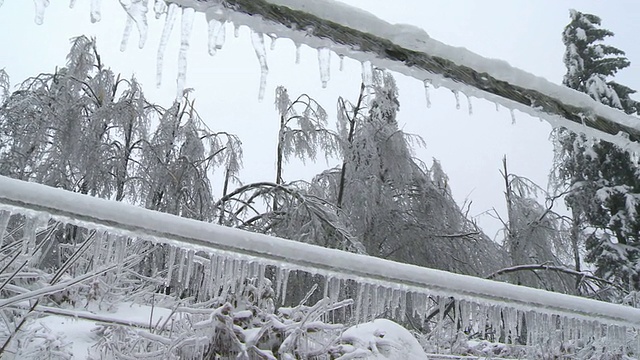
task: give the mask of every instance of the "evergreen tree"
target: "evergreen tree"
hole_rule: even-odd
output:
[[[607,142],[591,140],[563,129],[556,131],[558,171],[556,175],[561,183],[569,188],[566,202],[572,212],[573,218],[572,240],[575,254],[578,244],[586,237],[587,260],[596,264],[597,275],[624,285],[631,289],[639,289],[640,259],[640,219],[637,214],[640,209],[640,172],[632,155]],[[608,37],[613,36],[611,31],[600,28],[601,20],[597,16],[572,10],[570,14],[571,20],[563,32],[563,41],[566,47],[564,62],[568,70],[562,82],[567,86],[587,94],[597,101],[630,114],[638,113],[639,103],[629,97],[635,91],[612,80],[615,73],[631,65],[621,49],[601,43]],[[579,256],[575,255],[576,270],[580,271]]]

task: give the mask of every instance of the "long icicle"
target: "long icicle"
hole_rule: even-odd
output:
[[[139,48],[143,48],[147,38],[148,28],[147,18],[148,6],[148,0],[120,0],[121,5],[127,14],[127,23],[125,29],[125,35],[123,35],[123,40],[121,44],[121,52],[124,46],[126,49],[126,44],[133,22],[135,24],[139,33]]]
[[[260,101],[264,100],[264,96],[266,89],[266,83],[268,72],[268,67],[267,63],[265,46],[264,41],[264,36],[261,32],[257,32],[252,29],[251,32],[251,40],[257,57],[260,64],[261,72],[260,85],[258,99]]]
[[[190,44],[190,39],[193,26],[193,22],[195,14],[195,9],[186,7],[182,9],[181,35],[180,46],[178,58],[177,90],[176,98],[179,99],[183,96],[186,80],[187,64],[187,54]]]
[[[158,49],[157,56],[156,83],[157,87],[160,87],[162,82],[162,74],[164,55],[172,29],[176,20],[178,9],[179,11],[179,6],[173,3],[171,3],[168,8],[166,17]]]

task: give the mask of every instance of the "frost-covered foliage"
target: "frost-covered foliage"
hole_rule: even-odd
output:
[[[364,247],[351,233],[344,216],[332,202],[312,192],[312,186],[304,181],[294,181],[286,183],[283,178],[284,166],[293,156],[303,161],[315,161],[319,153],[327,159],[340,155],[342,150],[336,133],[327,128],[327,114],[321,105],[304,93],[292,101],[285,87],[277,87],[275,105],[278,114],[280,126],[277,136],[276,167],[276,181],[254,183],[241,186],[225,194],[214,206],[220,210],[219,223],[226,225],[323,246],[364,253]]]
[[[596,274],[632,290],[640,287],[640,218],[637,214],[640,209],[640,173],[635,157],[612,144],[601,141],[593,141],[561,129],[556,131],[556,182],[568,191],[566,201],[573,213],[572,240],[574,244],[586,243],[587,251],[586,260],[596,265]],[[630,62],[619,49],[602,43],[604,39],[614,35],[611,31],[600,28],[600,17],[571,10],[571,23],[564,29],[563,40],[566,46],[565,61],[567,72],[563,81],[565,85],[588,94],[596,100],[630,114],[638,113],[638,103],[630,97],[635,91],[610,79],[619,71],[629,66]]]
[[[214,298],[204,303],[175,305],[169,319],[145,330],[121,325],[103,325],[95,329],[100,336],[94,351],[94,356],[121,359],[151,357],[173,359],[218,359],[222,358],[261,359],[327,358],[327,350],[343,330],[343,324],[327,324],[322,320],[332,313],[350,305],[350,301],[331,303],[326,298],[311,306],[301,303],[293,307],[275,309],[275,293],[268,279],[247,278],[237,293]]]
[[[0,132],[3,140],[0,149],[0,174],[100,197],[137,204],[152,209],[201,220],[212,220],[214,216],[213,198],[209,176],[214,167],[224,168],[228,177],[237,177],[241,163],[242,152],[239,140],[234,135],[213,132],[201,120],[187,96],[167,109],[148,103],[136,78],[124,79],[104,66],[97,51],[95,40],[82,36],[73,39],[66,66],[51,74],[41,74],[22,83],[19,89],[7,97],[0,108]]]
[[[589,289],[590,283],[580,271],[579,267],[573,267],[577,255],[579,260],[580,253],[576,254],[571,246],[570,235],[570,224],[560,215],[553,211],[554,202],[559,196],[552,197],[538,186],[529,180],[507,172],[506,157],[504,163],[505,196],[508,215],[504,230],[505,242],[511,262],[511,267],[497,272],[507,274],[507,278],[513,283],[565,293],[590,293]],[[542,196],[545,200],[545,206],[541,205],[538,201]]]
[[[363,85],[359,99],[354,106],[341,98],[338,103],[338,126],[344,160],[341,168],[328,170],[316,177],[314,184],[316,194],[336,203],[348,220],[354,234],[364,245],[368,254],[398,261],[474,275],[482,274],[489,269],[497,269],[505,264],[499,247],[478,230],[474,224],[467,219],[452,199],[445,175],[437,160],[429,170],[412,156],[412,145],[425,145],[420,137],[404,133],[398,126],[396,116],[399,106],[397,89],[393,77],[388,73],[378,70],[374,74],[372,83],[367,87]]]

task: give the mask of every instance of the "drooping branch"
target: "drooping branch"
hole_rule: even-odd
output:
[[[607,280],[588,273],[578,271],[564,267],[545,264],[527,264],[525,265],[519,265],[502,269],[499,270],[487,276],[486,279],[492,280],[502,275],[515,272],[524,271],[535,271],[540,270],[557,272],[571,275],[576,277],[579,279],[587,279],[613,287],[625,291],[619,285]]]

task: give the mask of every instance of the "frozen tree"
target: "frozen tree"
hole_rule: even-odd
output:
[[[275,105],[280,122],[276,151],[276,182],[261,182],[243,185],[234,190],[227,192],[214,206],[220,210],[219,222],[226,225],[328,247],[363,253],[365,249],[350,232],[344,218],[333,203],[313,192],[311,185],[304,181],[285,182],[283,178],[284,165],[292,157],[296,157],[302,161],[315,161],[319,153],[328,159],[341,153],[339,139],[335,132],[327,128],[327,114],[320,104],[304,93],[292,101],[285,87],[276,88],[276,98]]]
[[[537,185],[528,179],[508,173],[506,157],[502,160],[504,168],[502,173],[505,183],[505,197],[507,208],[507,220],[504,224],[505,243],[511,262],[509,271],[501,271],[510,274],[512,282],[523,285],[566,293],[576,293],[576,288],[582,285],[583,277],[581,273],[576,273],[577,278],[570,275],[569,268],[573,260],[569,239],[570,235],[570,227],[564,217],[553,211],[554,203],[560,196],[551,196]],[[541,205],[537,200],[542,196],[545,200],[545,206]],[[566,267],[567,271],[557,271]],[[543,272],[546,268],[551,270]]]
[[[556,152],[557,162],[556,180],[568,189],[566,201],[573,214],[572,243],[575,249],[586,237],[587,260],[594,263],[597,268],[596,274],[624,285],[630,289],[637,289],[639,285],[640,233],[640,218],[636,215],[640,209],[640,173],[632,155],[609,143],[602,141],[593,141],[560,128],[556,133],[557,148]],[[611,31],[600,28],[601,20],[596,16],[571,10],[571,23],[563,31],[563,41],[566,47],[564,59],[568,71],[562,82],[567,86],[586,93],[596,100],[630,114],[638,113],[638,103],[630,97],[635,91],[610,79],[617,73],[631,64],[622,50],[602,43],[607,37],[614,36]],[[576,270],[580,270],[579,259],[576,255]]]
[[[314,181],[317,195],[335,202],[348,219],[354,233],[364,245],[368,254],[398,261],[475,275],[482,274],[489,269],[496,269],[505,264],[498,246],[480,232],[474,224],[467,219],[452,199],[445,174],[436,160],[430,170],[413,157],[412,146],[424,144],[420,137],[404,133],[399,129],[396,117],[399,107],[397,88],[393,77],[384,71],[376,70],[369,90],[362,86],[358,100],[354,105],[341,98],[338,102],[338,125],[344,157],[342,167],[319,174]]]

